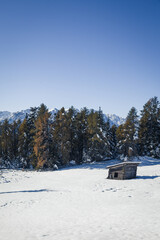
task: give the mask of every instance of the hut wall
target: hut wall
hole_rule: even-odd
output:
[[[120,180],[124,179],[124,169],[121,165],[121,167],[118,167],[113,169],[109,169],[109,171],[108,178],[111,179],[122,179]]]
[[[123,168],[125,168],[124,175],[124,179],[127,179],[136,178],[137,166],[133,165],[127,165]]]

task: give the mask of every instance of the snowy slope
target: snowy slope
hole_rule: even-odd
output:
[[[108,172],[106,166],[114,162],[106,162],[69,168],[53,172],[49,172],[13,171],[3,170],[0,175],[0,238],[4,240],[39,240],[43,239],[48,240],[107,240],[115,239],[124,240],[133,240],[137,239],[150,240],[160,240],[160,172],[160,160],[149,159],[141,159],[142,163],[138,170],[138,178],[130,180],[110,180],[106,179]]]
[[[26,115],[30,113],[30,111],[28,108],[27,110],[17,111],[19,112],[15,112],[11,113],[13,112],[4,111],[0,111],[0,122],[2,122],[6,119],[8,119],[10,124],[11,123],[14,121],[20,120],[23,121]],[[114,114],[104,114],[104,118],[106,122],[107,121],[109,117],[111,126],[114,124],[117,126],[118,126],[123,123],[124,123],[125,119],[118,116]],[[49,110],[51,114],[52,118],[53,118],[55,113],[57,113],[58,109],[54,108],[54,109]]]

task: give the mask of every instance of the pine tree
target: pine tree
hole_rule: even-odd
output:
[[[118,142],[117,144],[119,156],[120,155],[128,157],[132,157],[136,155],[137,155],[137,151],[138,133],[138,119],[137,110],[133,107],[132,107],[127,116],[126,121],[124,124],[119,126],[116,133],[117,135]]]
[[[37,159],[35,155],[34,148],[34,138],[36,134],[36,130],[35,123],[37,118],[38,112],[38,108],[36,107],[32,108],[31,106],[29,115],[26,116],[27,121],[26,125],[27,123],[27,131],[28,135],[27,133],[28,147],[28,160],[27,165],[29,166],[36,167],[37,161]]]
[[[124,125],[122,124],[120,125],[119,125],[116,131],[117,145],[117,153],[120,158],[122,157],[123,158],[126,154],[125,146],[124,141],[125,137],[124,132]]]
[[[30,167],[29,150],[29,138],[30,140],[29,136],[30,132],[29,134],[28,119],[28,118],[26,115],[26,117],[21,124],[19,128],[19,133],[18,150],[19,154],[20,162],[23,168],[28,168]]]
[[[117,129],[116,125],[112,125],[111,130],[110,128],[111,134],[111,148],[112,158],[116,158],[117,154],[117,138],[116,133]]]
[[[54,145],[57,158],[58,161],[60,165],[68,165],[71,159],[72,149],[73,139],[71,135],[72,135],[72,132],[70,128],[70,125],[68,117],[70,118],[71,116],[69,117],[70,113],[72,116],[72,109],[67,118],[67,113],[64,108],[62,108],[57,112],[54,123],[53,140],[53,145]]]
[[[18,168],[19,166],[18,153],[18,149],[19,133],[19,128],[21,123],[19,119],[17,122],[15,121],[11,124],[10,125],[10,158],[17,166]]]
[[[113,140],[114,142],[113,137],[115,137],[111,134],[113,133],[111,129],[110,124],[109,117],[105,125],[105,137],[104,142],[105,140],[105,145],[106,159],[112,159],[114,154],[114,144]]]
[[[89,112],[87,108],[82,108],[80,112],[77,113],[76,118],[75,125],[76,123],[76,130],[75,137],[76,135],[75,141],[75,145],[76,159],[75,159],[78,164],[83,163],[81,162],[86,161],[87,155],[87,144],[88,140],[87,133],[87,129],[88,125],[87,120]]]
[[[1,149],[2,159],[4,160],[3,163],[4,164],[8,166],[10,166],[8,165],[12,163],[10,161],[11,159],[10,160],[11,152],[10,150],[11,146],[11,130],[10,125],[7,119],[3,122],[3,123],[1,127]]]
[[[2,163],[2,124],[0,122],[0,166]]]
[[[34,138],[34,151],[36,158],[37,162],[36,167],[38,168],[51,167],[49,166],[50,161],[49,142],[49,133],[50,129],[49,122],[50,114],[48,111],[47,107],[43,104],[42,103],[38,110],[38,114],[37,118],[35,122],[35,130],[36,130]]]
[[[142,155],[146,155],[154,157],[160,157],[160,106],[157,97],[153,97],[155,98],[151,98],[144,106],[142,111],[141,112],[141,116],[139,130],[138,136],[139,135],[140,154]]]
[[[61,125],[62,119],[60,119],[61,114],[61,110],[63,113],[64,109],[64,108],[60,110],[55,114],[53,125],[51,134],[52,136],[52,153],[54,153],[55,161],[59,165],[61,165],[62,160],[60,159],[62,159],[61,152],[61,140],[63,132],[61,130]],[[62,115],[63,117],[63,114]]]
[[[70,154],[69,152],[70,157],[70,161],[72,160],[76,160],[76,135],[77,137],[76,132],[76,118],[77,112],[76,110],[72,105],[71,109],[70,107],[66,114],[66,121],[67,127],[69,138],[68,140],[70,144]]]
[[[88,116],[87,122],[88,122],[87,134],[88,136],[88,157],[89,157],[91,161],[100,161],[104,159],[106,152],[104,136],[103,132],[104,126],[104,122],[103,115],[101,111],[101,109],[99,112],[92,110]]]
[[[132,107],[128,114],[127,118],[126,119],[125,126],[124,124],[126,139],[126,143],[128,146],[128,151],[127,155],[130,157],[137,155],[137,150],[138,134],[138,124],[139,126],[137,111],[134,107]]]

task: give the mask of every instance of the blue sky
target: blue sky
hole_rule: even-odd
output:
[[[141,110],[146,102],[152,97],[157,96],[160,101],[160,0],[154,0],[42,0],[9,0],[0,0],[0,111],[16,111],[40,105],[42,102],[46,104],[48,108],[57,108],[73,106],[77,108],[87,107],[96,109],[100,106],[105,113],[114,113],[120,116],[125,117],[133,105],[137,110]]]

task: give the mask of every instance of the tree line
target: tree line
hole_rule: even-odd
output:
[[[62,108],[55,114],[54,118],[51,118],[51,114],[45,105],[41,104],[39,107],[31,108],[29,113],[22,122],[20,120],[9,123],[7,119],[2,123],[0,125],[0,164],[7,167],[28,168],[42,169],[49,168],[53,169],[62,166],[67,166],[73,161],[77,164],[81,164],[85,162],[99,161],[117,158],[131,158],[138,155],[142,156],[145,155],[160,158],[160,105],[157,97],[155,97],[150,99],[144,106],[140,116],[137,115],[137,111],[133,106],[127,116],[125,123],[117,127],[115,125],[111,126],[109,119],[105,122],[103,113],[101,109],[97,111],[84,108],[79,111],[72,107],[67,110]]]

